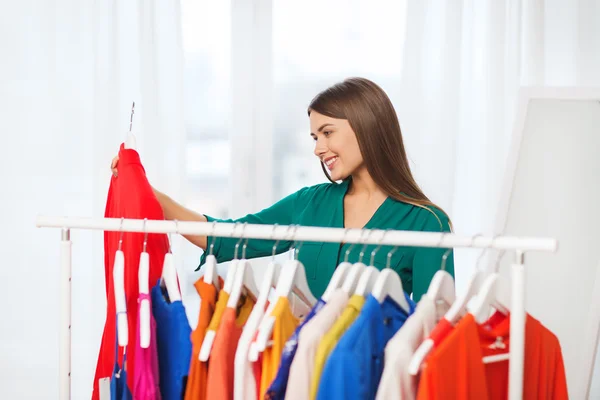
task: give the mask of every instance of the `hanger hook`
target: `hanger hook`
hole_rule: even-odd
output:
[[[123,227],[124,217],[121,218],[121,219],[119,231],[120,231],[120,237],[118,247],[118,248],[120,251],[122,247],[123,235],[124,234]]]
[[[294,236],[295,243],[294,244],[295,251],[294,252],[294,259],[297,260],[298,260],[298,258],[299,252],[303,244],[303,241],[298,242],[295,238],[299,225],[295,225]],[[298,246],[297,248],[295,247]],[[299,247],[298,245],[299,243]]]
[[[217,221],[213,221],[212,229],[211,231],[212,241],[209,247],[209,255],[213,255],[214,244],[216,237],[215,238],[215,233],[216,225]]]
[[[242,259],[246,259],[246,250],[249,238],[247,236],[246,239],[242,247]],[[245,230],[246,224],[248,223],[244,223],[243,229]]]
[[[367,232],[366,233],[366,234],[362,241],[363,241],[363,246],[359,254],[359,263],[363,263],[362,262],[364,255],[365,250],[368,245],[369,244],[365,242],[372,236],[373,230],[364,230],[363,233]],[[361,237],[362,239],[362,235],[361,233]]]
[[[379,250],[382,246],[383,242],[383,240],[389,231],[389,229],[386,229],[383,233],[378,245],[371,253],[370,261],[369,265],[372,266],[373,266],[375,255]]]
[[[279,245],[280,240],[279,239],[275,241],[275,242],[272,248],[272,255],[273,261],[275,260],[276,250],[278,243]],[[275,236],[275,232],[278,225],[276,222],[273,226],[273,231],[271,237],[272,240],[276,240],[274,238]]]
[[[352,249],[356,244],[357,243],[352,243],[348,249],[346,250],[345,255],[344,262],[348,262],[349,255]],[[349,228],[350,231],[353,228]],[[362,236],[362,233],[361,234]]]
[[[450,247],[443,254],[441,263],[440,270],[445,271],[447,259],[450,253],[453,249],[454,248]],[[442,244],[447,233],[445,232],[441,232],[441,235],[440,240],[437,246],[438,247],[442,247]],[[471,244],[471,246],[473,242],[472,240]]]
[[[132,129],[133,118],[134,114],[135,102],[133,102],[131,111],[130,120],[130,125],[129,130],[131,133]]]
[[[242,241],[244,238],[244,236],[245,228],[247,224],[245,221],[242,227],[242,231],[239,239],[235,246],[234,253],[234,259],[237,259],[237,257],[239,246]],[[235,230],[235,225],[234,228]]]
[[[143,228],[144,234],[143,250],[144,254],[146,252],[146,248],[147,244],[148,233],[146,229],[147,218],[144,218]]]

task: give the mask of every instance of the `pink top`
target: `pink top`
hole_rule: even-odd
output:
[[[158,358],[156,340],[156,323],[152,313],[151,299],[149,295],[140,293],[138,299],[137,335],[135,337],[135,360],[136,366],[134,379],[133,400],[161,400],[161,395],[159,387],[159,379]],[[150,307],[150,343],[149,347],[145,349],[140,346],[140,334],[141,330],[140,323],[140,313],[142,300],[148,300]]]

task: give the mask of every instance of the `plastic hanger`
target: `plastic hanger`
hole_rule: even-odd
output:
[[[213,221],[213,227],[212,232],[213,240],[209,247],[209,253],[205,261],[203,281],[208,284],[213,284],[217,290],[220,290],[219,277],[217,269],[217,265],[216,258],[213,254],[214,242],[214,234],[216,221]]]
[[[117,251],[116,252],[113,267],[113,282],[115,298],[117,325],[117,333],[119,346],[123,347],[128,345],[128,325],[127,312],[124,277],[125,273],[124,268],[124,255],[122,251],[123,232],[122,227],[124,218],[122,217],[120,229],[121,233]]]
[[[312,307],[317,301],[310,289],[308,283],[304,266],[298,259],[301,245],[296,248],[294,243],[295,254],[294,258],[286,261],[282,267],[276,288],[276,297],[289,297],[292,292],[302,300],[306,304]]]
[[[467,305],[479,290],[483,281],[484,275],[479,266],[484,254],[490,248],[486,248],[481,253],[476,262],[475,270],[468,283],[467,288],[463,295],[456,299],[446,313],[443,318],[447,320],[450,324],[455,325],[467,311]],[[432,339],[427,338],[417,349],[410,360],[408,370],[409,374],[416,376],[418,373],[422,364],[435,345]],[[471,246],[476,238],[482,234],[475,234],[471,241]],[[493,246],[494,240],[491,241]]]
[[[344,280],[342,287],[343,291],[351,295],[354,293],[361,275],[366,267],[361,261],[356,263],[352,264]],[[352,244],[345,253],[345,262],[348,262],[349,253],[356,244]]]
[[[147,219],[144,219],[144,239],[142,252],[140,256],[138,275],[139,294],[149,295],[149,256],[146,250],[147,244],[147,238],[146,225]],[[143,298],[140,302],[140,321],[139,319],[140,327],[140,346],[143,348],[148,348],[150,344],[150,304],[148,298]]]
[[[449,248],[442,257],[442,261],[440,269],[434,275],[429,285],[427,293],[428,297],[436,303],[442,301],[450,307],[455,301],[455,286],[453,277],[445,270],[447,258],[452,250],[452,248]],[[445,235],[446,234],[442,234],[442,242]]]
[[[130,119],[130,124],[129,131],[127,134],[126,139],[124,144],[124,148],[129,149],[137,150],[137,144],[135,136],[132,132],[132,124],[134,113],[135,102],[133,102]]]
[[[198,357],[200,361],[205,362],[209,359],[213,343],[216,336],[216,330],[207,330],[204,337]],[[225,280],[223,289],[222,290],[226,293],[230,294],[233,288],[238,265],[239,260],[234,257],[234,258],[230,263]],[[236,222],[234,226],[233,231],[235,231],[235,226],[240,222]],[[237,250],[237,244],[236,247]]]
[[[238,303],[244,289],[247,290],[248,294],[256,300],[260,292],[256,285],[252,268],[249,262],[245,257],[245,251],[247,243],[247,239],[246,242],[243,246],[242,255],[242,259],[238,261],[238,265],[236,269],[236,273],[232,289],[227,305],[228,308],[237,308]],[[237,253],[237,248],[239,242],[236,246],[235,252]],[[237,254],[233,257],[237,259]]]
[[[177,271],[174,263],[173,256],[171,249],[171,243],[170,236],[169,234],[168,245],[169,245],[168,252],[165,254],[162,271],[161,278],[165,285],[168,293],[169,301],[172,303],[176,301],[181,301],[182,297],[179,289]],[[176,228],[176,232],[178,233],[178,228]]]
[[[295,250],[295,258],[286,261],[281,269],[280,276],[277,282],[275,296],[277,299],[283,297],[289,297],[293,291],[301,300],[312,307],[317,301],[309,288],[304,267],[297,259],[301,246]],[[270,311],[267,317],[261,323],[257,336],[256,344],[258,351],[264,351],[267,346],[272,334],[275,321],[275,318],[270,316]]]
[[[268,318],[276,302],[270,302],[266,310],[265,310],[269,297],[272,288],[276,287],[280,272],[281,267],[275,258],[276,247],[279,241],[276,241],[273,247],[272,258],[265,271],[261,284],[258,298],[244,329],[248,328],[252,330],[251,335],[252,337],[260,327],[262,322]],[[255,343],[256,342],[252,342],[247,355],[248,361],[255,362],[258,360],[259,351]],[[245,359],[238,360],[236,356],[235,363],[244,363]],[[239,392],[240,388],[234,388],[234,390]],[[234,398],[240,398],[244,396],[239,397],[234,394]]]
[[[406,299],[400,276],[390,268],[391,256],[397,250],[397,246],[393,250],[388,253],[387,257],[386,268],[382,271],[380,273],[375,283],[371,294],[382,304],[388,295],[399,306],[408,314],[410,311],[410,307]]]
[[[374,286],[379,276],[380,272],[373,264],[375,255],[377,251],[382,247],[380,243],[379,246],[371,252],[371,256],[370,260],[369,265],[362,273],[356,287],[354,294],[359,295],[365,297],[372,292]],[[359,262],[362,260],[366,246],[365,244],[359,256]],[[385,233],[383,234],[381,241],[385,237]]]
[[[321,298],[324,302],[328,302],[330,300],[331,296],[335,290],[341,287],[343,283],[352,264],[348,262],[346,257],[344,261],[337,266],[332,276],[326,289]],[[346,232],[347,233],[349,229],[347,229]]]
[[[324,302],[328,302],[330,300],[331,296],[335,290],[341,287],[343,283],[352,264],[348,262],[344,261],[337,266],[327,287],[321,298]]]
[[[499,274],[494,272],[483,281],[481,288],[475,300],[473,305],[468,307],[469,313],[473,315],[477,324],[482,324],[489,318],[490,310],[492,307],[504,314],[508,315],[510,311],[511,292],[510,281]]]

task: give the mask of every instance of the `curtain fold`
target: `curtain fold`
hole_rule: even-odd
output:
[[[0,16],[0,47],[4,53],[0,65],[0,128],[3,144],[0,148],[0,164],[3,188],[1,237],[7,266],[0,273],[3,282],[11,282],[3,290],[3,298],[18,301],[19,305],[5,309],[0,330],[0,349],[5,376],[0,398],[54,398],[58,393],[58,317],[59,235],[56,230],[34,228],[36,214],[84,216],[103,216],[110,176],[109,164],[129,129],[131,102],[136,102],[133,125],[142,159],[153,184],[176,198],[180,195],[185,166],[182,85],[181,17],[179,1],[141,1],[137,2],[56,0],[50,2],[31,0],[6,4]],[[101,232],[74,231],[72,305],[72,398],[89,398],[106,310]]]

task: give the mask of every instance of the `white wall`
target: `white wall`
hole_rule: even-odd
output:
[[[570,396],[576,398],[580,375],[584,372],[580,369],[581,352],[585,347],[584,338],[600,254],[598,250],[600,241],[600,159],[597,154],[600,147],[600,105],[599,101],[541,100],[536,99],[531,102],[528,109],[518,160],[518,164],[504,232],[511,235],[546,236],[559,239],[559,251],[555,254],[540,254],[532,253],[526,255],[526,275],[527,283],[526,306],[530,314],[536,318],[557,335],[561,343],[567,374]],[[508,255],[503,260],[503,269],[515,258]],[[595,392],[590,398],[598,398],[600,392]]]

